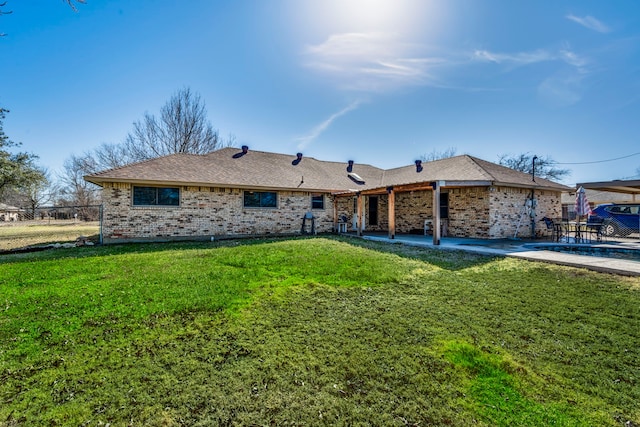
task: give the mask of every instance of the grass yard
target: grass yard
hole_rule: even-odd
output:
[[[41,221],[33,221],[31,222],[23,222],[0,224],[0,251],[21,248],[29,246],[57,243],[74,242],[80,236],[90,237],[93,241],[98,242],[99,226],[99,222],[89,222],[55,221],[54,225]]]
[[[232,426],[268,425],[511,426],[640,426],[640,280],[533,262],[383,244],[337,237],[203,243],[128,245],[80,248],[0,256],[0,426],[65,425]]]

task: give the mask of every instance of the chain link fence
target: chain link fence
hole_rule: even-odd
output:
[[[637,225],[628,221],[622,221],[615,218],[605,219],[602,225],[602,235],[609,237],[618,237],[637,240],[640,239],[640,220]]]
[[[60,206],[40,207],[35,209],[14,207],[4,205],[5,210],[0,210],[0,251],[28,250],[45,246],[60,244],[71,245],[92,244],[101,243],[101,223],[102,209],[101,205],[83,206]]]

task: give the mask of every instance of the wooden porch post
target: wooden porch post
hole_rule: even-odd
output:
[[[362,236],[363,232],[363,197],[362,195],[359,191],[357,194],[357,234],[358,236]]]
[[[395,239],[395,193],[392,186],[387,188],[388,198],[388,227],[389,239]]]
[[[338,198],[335,196],[333,196],[333,228],[335,232],[338,232]]]

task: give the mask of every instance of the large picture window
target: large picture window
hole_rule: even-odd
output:
[[[159,187],[140,187],[134,186],[133,191],[133,206],[179,206],[180,197],[179,188]]]
[[[277,208],[277,192],[268,192],[248,191],[244,191],[244,207],[253,208]]]
[[[324,195],[322,194],[313,194],[311,197],[311,208],[314,209],[324,209]]]

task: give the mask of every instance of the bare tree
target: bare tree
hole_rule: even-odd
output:
[[[121,144],[104,143],[97,149],[80,156],[73,155],[65,161],[63,174],[59,177],[63,204],[90,205],[99,200],[99,188],[84,181],[83,176],[103,170],[116,168],[131,163],[176,153],[205,154],[220,148],[234,145],[235,137],[231,134],[227,140],[221,139],[208,120],[205,106],[199,95],[191,93],[190,89],[186,88],[176,92],[163,108],[159,119],[152,115],[146,113],[142,121],[134,122],[134,129]]]
[[[66,3],[71,7],[74,12],[78,12],[75,3],[74,5],[74,1],[78,3],[85,4],[86,4],[86,0],[65,0]],[[0,16],[3,15],[7,15],[12,13],[12,11],[4,11],[0,9]],[[6,7],[7,1],[0,3],[0,8]],[[6,33],[0,33],[0,37],[5,36],[6,36]]]
[[[427,162],[442,159],[453,157],[456,155],[456,148],[450,147],[442,151],[439,151],[435,149],[429,153],[421,155],[421,159],[423,162]]]
[[[13,12],[11,11],[4,11],[0,9],[0,16],[5,15],[11,14]],[[1,4],[0,2],[0,8],[2,8],[6,6],[6,2],[2,2]],[[6,33],[4,33],[0,32],[0,37],[6,36]]]
[[[74,3],[74,0],[65,0],[68,5],[76,12],[77,12],[77,9]],[[75,0],[75,2],[83,4],[86,4],[86,0]]]
[[[49,203],[53,202],[56,195],[57,187],[52,183],[49,171],[45,168],[41,169],[42,175],[42,179],[31,183],[19,191],[19,196],[22,201],[20,206],[28,206],[34,219],[36,209]]]
[[[128,134],[124,143],[129,161],[140,161],[161,156],[177,153],[204,154],[225,146],[218,133],[207,119],[207,110],[199,94],[193,94],[189,88],[184,88],[176,92],[162,108],[159,118],[146,113],[142,121],[134,121],[134,130]]]
[[[560,180],[570,175],[570,170],[558,168],[554,165],[558,164],[548,156],[539,157],[529,153],[523,153],[518,155],[505,154],[499,155],[499,164],[510,168],[516,170],[530,174],[534,173],[533,172],[534,157],[535,159],[535,176],[538,177],[551,180]]]
[[[88,153],[83,156],[79,156],[73,155],[64,162],[64,173],[59,177],[61,185],[59,203],[63,205],[69,205],[86,206],[98,204],[100,200],[100,191],[99,187],[84,180],[84,176],[98,171],[98,165],[94,158]]]
[[[103,143],[100,147],[95,150],[93,154],[87,154],[94,158],[97,170],[103,170],[117,168],[133,161],[130,159],[130,155],[127,151],[127,147],[123,144],[113,144]]]

